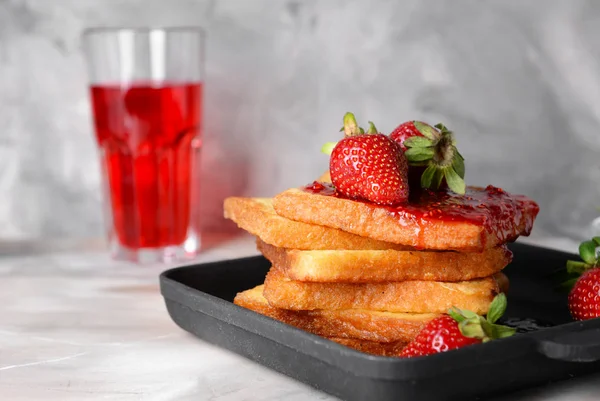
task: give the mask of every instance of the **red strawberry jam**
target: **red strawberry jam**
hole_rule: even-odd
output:
[[[313,183],[304,187],[305,191],[327,196],[335,196],[337,197],[335,189],[333,185],[325,183],[325,184],[321,183],[317,181],[314,181]]]
[[[489,185],[485,188],[467,187],[465,195],[460,195],[448,190],[435,191],[424,189],[415,193],[411,198],[408,203],[392,207],[375,205],[367,202],[362,202],[374,208],[383,208],[402,221],[414,221],[421,228],[434,221],[466,222],[484,227],[489,232],[495,235],[502,243],[514,240],[514,228],[520,224],[523,212],[527,211],[535,217],[539,211],[539,207],[534,201],[523,195],[513,195],[497,187]],[[332,196],[343,198],[335,190],[332,184],[316,182],[303,188],[305,191],[324,196]],[[522,233],[527,236],[531,231],[534,219],[526,219],[527,225]]]

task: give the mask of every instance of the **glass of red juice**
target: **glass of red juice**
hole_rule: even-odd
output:
[[[200,179],[200,155],[202,144],[202,104],[204,53],[204,32],[198,27],[179,27],[175,28],[90,28],[83,33],[83,41],[91,87],[90,91],[96,137],[100,156],[108,237],[113,258],[139,262],[169,261],[194,257],[200,249],[199,193]]]

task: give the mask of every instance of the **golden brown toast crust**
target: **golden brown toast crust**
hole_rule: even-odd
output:
[[[388,250],[291,250],[272,246],[258,239],[257,248],[271,263],[283,271],[288,278],[299,281],[320,282],[335,282],[356,283],[419,280],[455,282],[487,277],[502,270],[512,259],[512,253],[504,246],[487,249],[481,253],[461,253],[450,251],[427,251],[423,252]]]
[[[489,227],[469,221],[439,219],[431,214],[415,215],[410,212],[394,213],[388,209],[371,204],[338,197],[314,193],[297,188],[292,188],[281,193],[273,198],[274,209],[279,215],[292,220],[313,224],[324,225],[374,239],[414,247],[420,249],[443,250],[456,250],[466,252],[480,252],[484,249],[512,241],[520,235],[528,235],[539,209],[536,203],[522,196],[515,196],[516,201],[512,205],[517,209],[514,215],[498,215],[499,224],[487,223]],[[486,190],[469,187],[473,194]],[[507,199],[506,208],[511,203]],[[499,206],[500,211],[505,206]]]
[[[260,238],[266,243],[279,247],[297,249],[408,249],[408,247],[396,244],[392,244],[365,237],[358,236],[338,229],[295,221],[280,216],[275,212],[270,198],[254,198],[230,197],[224,201],[224,216],[232,220],[241,228]]]
[[[326,283],[304,282],[290,280],[276,268],[271,268],[265,279],[263,295],[273,307],[292,310],[343,309],[362,309],[392,312],[421,313],[445,313],[453,306],[483,315],[487,313],[491,300],[502,290],[495,276],[504,274],[498,273],[493,277],[455,283],[432,281],[412,281],[381,283],[349,284],[345,283]]]
[[[330,337],[329,340],[336,342],[340,344],[359,351],[370,354],[380,356],[395,357],[399,357],[403,349],[407,344],[403,342],[398,342],[384,343],[361,340],[344,338],[336,338]]]
[[[234,300],[235,304],[257,312],[298,328],[321,336],[373,341],[378,343],[401,342],[410,342],[422,328],[431,320],[438,316],[437,314],[416,314],[381,312],[356,309],[334,310],[296,311],[275,308],[269,305],[263,294],[264,286],[260,285],[252,289],[237,294]]]

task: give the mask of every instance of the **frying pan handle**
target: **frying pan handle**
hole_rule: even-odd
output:
[[[541,340],[538,347],[539,352],[552,359],[571,362],[594,362],[600,360],[600,328],[593,328],[582,330],[558,334],[551,338]]]

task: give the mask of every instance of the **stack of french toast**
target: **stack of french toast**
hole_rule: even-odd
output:
[[[501,271],[512,261],[512,254],[505,245],[521,235],[528,235],[539,209],[536,203],[524,196],[510,194],[497,187],[466,187],[461,195],[448,188],[433,191],[426,189],[413,190],[409,200],[395,205],[384,205],[341,195],[328,172],[308,186],[289,189],[271,198],[230,197],[224,201],[224,215],[244,230],[256,236],[257,248],[272,264],[263,284],[238,294],[234,301],[238,305],[355,349],[376,355],[397,356],[405,345],[414,339],[427,323],[456,306],[485,316],[494,297],[508,289],[508,279]]]

